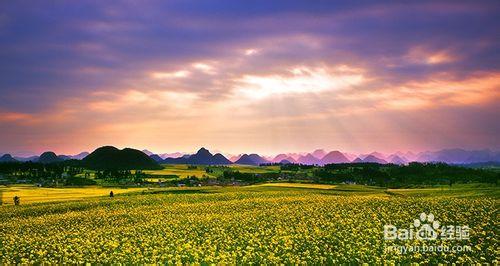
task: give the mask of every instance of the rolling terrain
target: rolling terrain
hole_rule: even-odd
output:
[[[453,190],[397,190],[388,192],[384,188],[347,185],[327,185],[275,183],[244,187],[218,187],[149,189],[117,195],[113,198],[105,197],[91,197],[73,201],[4,206],[0,208],[0,237],[3,243],[0,247],[3,263],[141,263],[196,263],[203,264],[222,263],[233,264],[256,263],[277,264],[402,263],[493,263],[497,258],[490,248],[498,245],[498,240],[494,237],[496,217],[494,205],[498,205],[498,192],[485,190],[480,187],[457,188]],[[473,252],[443,254],[439,252],[413,253],[400,254],[395,251],[386,251],[384,246],[392,244],[381,237],[384,224],[408,225],[422,212],[431,212],[443,224],[467,224],[471,229],[471,239],[465,244],[477,247]],[[447,240],[438,240],[435,244],[448,245]],[[414,240],[408,244],[419,244]],[[479,194],[472,193],[476,188]]]

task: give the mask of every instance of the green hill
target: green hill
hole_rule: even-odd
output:
[[[50,163],[54,163],[63,161],[64,160],[60,158],[53,152],[49,151],[41,154],[38,160],[39,163],[47,164]]]
[[[82,160],[84,166],[90,169],[99,170],[124,170],[161,169],[161,166],[143,152],[135,149],[127,148],[120,150],[112,146],[105,146],[97,149]]]

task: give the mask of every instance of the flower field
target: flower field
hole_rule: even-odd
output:
[[[119,188],[117,187],[107,188],[95,186],[81,187],[49,188],[41,187],[37,187],[30,185],[19,185],[21,186],[9,187],[0,187],[0,202],[7,205],[10,204],[14,204],[12,200],[14,196],[19,196],[21,199],[21,204],[55,201],[63,201],[81,199],[92,197],[109,195],[109,192],[112,191],[116,194],[127,193],[145,190],[142,188]]]
[[[2,263],[171,263],[262,263],[275,264],[320,263],[324,264],[343,263],[389,263],[393,262],[448,263],[472,263],[483,262],[495,264],[500,256],[498,232],[499,225],[498,212],[499,200],[494,197],[469,198],[447,197],[415,197],[397,196],[384,193],[369,193],[361,194],[322,189],[275,187],[254,187],[250,188],[225,188],[185,191],[123,195],[112,198],[95,198],[72,202],[46,203],[16,206],[4,206],[0,208],[0,254]],[[422,212],[432,212],[442,224],[466,224],[471,228],[469,240],[462,240],[464,244],[471,246],[472,250],[465,252],[421,252],[401,254],[396,251],[386,251],[385,247],[389,244],[382,236],[385,223],[406,227]],[[451,245],[455,242],[444,240],[435,240],[436,244]],[[405,245],[420,243],[417,239]]]

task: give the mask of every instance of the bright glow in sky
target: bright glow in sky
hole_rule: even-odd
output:
[[[404,4],[392,1],[370,3],[346,2],[274,1],[231,2],[217,1],[207,3],[150,1],[111,3],[103,1],[71,3],[57,0],[48,9],[46,1],[29,2],[2,1],[0,7],[0,153],[27,154],[50,150],[64,154],[73,154],[105,145],[148,149],[156,152],[193,151],[202,146],[231,153],[254,152],[266,154],[312,150],[318,148],[356,152],[382,152],[435,150],[445,148],[500,149],[500,56],[499,52],[500,5],[498,1],[419,1]]]
[[[237,92],[251,98],[260,99],[267,97],[271,97],[284,94],[304,94],[311,93],[316,94],[329,92],[334,93],[334,91],[356,86],[362,83],[363,79],[362,75],[358,74],[329,74],[326,70],[321,68],[317,69],[310,69],[306,67],[297,67],[290,71],[293,75],[282,76],[278,75],[268,76],[258,76],[246,75],[236,82],[242,84],[237,87]]]
[[[189,76],[190,74],[190,72],[183,70],[178,70],[180,71],[170,72],[156,72],[152,73],[152,77],[158,79],[178,78],[184,78]]]

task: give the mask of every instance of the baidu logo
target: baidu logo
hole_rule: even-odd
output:
[[[421,213],[418,218],[413,220],[413,223],[410,224],[409,228],[398,228],[393,225],[384,225],[384,239],[387,240],[435,240],[439,239],[448,240],[460,240],[469,239],[469,227],[466,225],[458,226],[452,225],[444,226],[438,221],[432,213],[427,214],[425,213]]]

